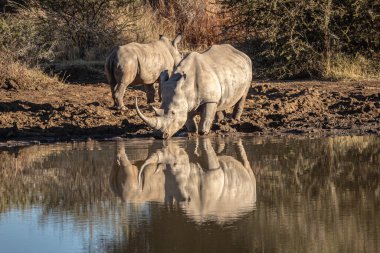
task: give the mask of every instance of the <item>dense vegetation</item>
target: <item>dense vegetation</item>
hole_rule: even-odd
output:
[[[267,1],[257,0],[222,0],[223,8],[232,13],[230,34],[237,39],[236,43],[244,45],[246,49],[253,57],[262,74],[276,77],[307,76],[342,77],[356,75],[368,76],[377,70],[371,69],[380,58],[380,2],[375,0],[350,0],[346,1],[324,0],[299,1],[295,0],[271,0]]]
[[[50,62],[91,61],[103,61],[106,55],[113,46],[133,41],[144,42],[152,41],[162,34],[172,37],[180,30],[184,35],[182,50],[200,50],[214,43],[231,43],[250,55],[254,63],[255,77],[272,79],[302,77],[341,79],[365,79],[379,77],[380,65],[380,2],[376,0],[350,0],[346,1],[326,0],[299,1],[293,0],[214,0],[210,1],[194,0],[87,0],[83,1],[75,0],[27,0],[11,1],[0,1],[0,8],[4,11],[0,15],[0,46],[3,58],[10,58],[33,67]]]

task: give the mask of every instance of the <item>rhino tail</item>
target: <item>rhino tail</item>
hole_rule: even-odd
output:
[[[117,82],[114,73],[114,65],[116,54],[116,49],[115,47],[112,51],[112,53],[107,57],[105,65],[105,72],[107,79],[108,83],[113,87],[115,86]]]

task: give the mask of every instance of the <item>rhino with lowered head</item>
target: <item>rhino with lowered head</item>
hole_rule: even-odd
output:
[[[181,56],[177,48],[177,44],[181,41],[182,36],[180,34],[172,41],[161,35],[159,40],[146,44],[132,43],[114,48],[110,55],[107,57],[105,65],[105,71],[108,82],[111,87],[112,96],[114,101],[114,107],[117,109],[125,110],[123,99],[126,88],[130,85],[140,84],[144,84],[146,90],[148,103],[154,102],[154,98],[155,92],[153,84],[158,81],[161,72],[164,70],[172,71],[174,66],[180,62]]]
[[[201,117],[198,129],[199,134],[206,134],[209,132],[216,113],[221,112],[234,105],[233,119],[240,120],[244,104],[252,78],[252,64],[250,58],[242,52],[227,44],[222,45],[214,45],[202,53],[193,52],[186,56],[175,69],[170,77],[168,73],[164,71],[160,76],[160,81],[162,100],[161,109],[155,109],[157,117],[147,117],[142,114],[139,109],[136,100],[136,108],[139,115],[149,126],[156,130],[164,139],[169,138],[185,125],[190,132],[197,132],[197,127],[193,119],[195,114],[200,113]]]

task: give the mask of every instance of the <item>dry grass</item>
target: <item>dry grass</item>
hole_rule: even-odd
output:
[[[167,18],[161,17],[161,19],[158,15],[158,11],[153,10],[150,6],[145,5],[140,8],[138,16],[139,16],[135,23],[135,28],[132,30],[128,30],[124,32],[123,37],[126,38],[125,44],[130,41],[135,41],[139,42],[144,43],[150,42],[158,39],[161,34],[169,38],[174,38],[176,34],[176,22],[171,20]]]
[[[377,31],[371,24],[376,22],[362,13],[365,17],[344,21],[353,6],[335,4],[336,12],[325,12],[325,2],[289,1],[233,1],[174,0],[128,1],[106,1],[103,7],[99,6],[100,1],[77,1],[73,0],[57,1],[32,1],[29,7],[17,7],[17,13],[6,13],[0,17],[0,47],[10,52],[15,59],[30,66],[53,63],[67,63],[72,67],[79,58],[85,62],[103,61],[114,46],[132,42],[147,43],[158,39],[161,34],[173,39],[177,33],[182,32],[183,39],[178,48],[185,54],[191,51],[202,51],[213,44],[224,43],[231,43],[244,52],[251,56],[254,64],[254,77],[276,79],[313,77],[334,80],[368,80],[380,78],[380,65],[374,59],[380,59]],[[331,52],[331,67],[324,69],[324,55],[326,51]],[[339,37],[330,38],[333,44],[322,42],[324,34],[334,34]],[[360,1],[360,10],[372,9],[366,6],[366,1]],[[368,37],[369,32],[360,28],[368,26],[375,35]],[[330,26],[325,25],[326,20],[322,14],[332,20]],[[367,46],[358,47],[359,41],[368,41]],[[341,31],[350,31],[351,38],[347,35],[342,36]],[[372,61],[360,55],[373,56]],[[64,4],[63,2],[82,4]],[[355,56],[352,52],[361,53]],[[14,69],[22,68],[17,65]]]
[[[323,75],[327,78],[335,80],[371,80],[380,78],[380,71],[376,69],[375,63],[372,61],[366,58],[361,55],[356,55],[355,57],[351,57],[341,54],[339,54],[334,57],[330,70],[326,70],[326,73]]]
[[[214,13],[218,13],[218,6],[209,4],[199,0],[193,1],[185,1],[180,2],[170,1],[166,5],[153,8],[147,4],[140,7],[138,10],[137,18],[134,24],[134,29],[126,30],[123,36],[125,43],[135,41],[144,43],[159,39],[159,35],[164,35],[170,38],[174,38],[177,33],[181,32],[183,35],[183,39],[181,43],[181,50],[186,51],[202,50],[213,44],[218,43],[220,39],[221,19]]]
[[[53,85],[62,85],[62,83],[57,76],[49,76],[41,70],[37,68],[29,68],[26,64],[15,61],[9,54],[4,53],[0,51],[0,88],[11,89],[27,89],[35,90],[42,89],[48,86]]]

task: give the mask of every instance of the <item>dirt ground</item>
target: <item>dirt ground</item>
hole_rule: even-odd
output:
[[[308,81],[304,82],[256,82],[252,84],[241,121],[236,122],[227,118],[219,123],[214,124],[212,134],[228,135],[228,134],[251,133],[274,135],[283,134],[340,135],[353,134],[361,135],[370,134],[380,135],[380,81],[352,82],[331,82]],[[110,90],[107,84],[66,84],[41,90],[8,90],[0,89],[0,141],[5,142],[13,140],[42,141],[56,141],[82,139],[102,139],[116,137],[151,137],[152,130],[147,127],[137,115],[134,109],[134,98],[138,97],[142,110],[148,115],[153,115],[152,109],[146,103],[145,93],[137,88],[127,90],[125,99],[128,110],[124,112],[115,111],[110,109],[112,104]],[[179,135],[186,136],[184,129]],[[155,102],[154,106],[159,106],[159,102]]]

